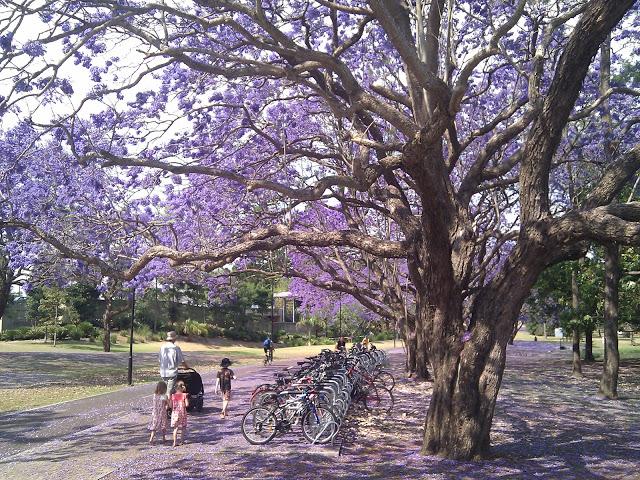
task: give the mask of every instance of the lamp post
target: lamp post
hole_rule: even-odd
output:
[[[131,319],[130,332],[129,347],[128,370],[128,385],[132,386],[133,354],[133,339],[134,329],[135,307],[135,288],[133,286],[131,296]]]
[[[58,311],[58,304],[57,301],[55,306],[54,325],[54,330],[53,343],[53,347],[56,347],[57,337],[57,331]]]
[[[56,302],[55,308],[54,327],[53,347],[56,347],[57,343],[57,330],[59,318],[59,309],[65,309],[65,304]]]
[[[271,336],[270,338],[274,339],[274,319],[275,321],[274,314],[274,282],[272,279],[271,286]]]
[[[342,294],[340,294],[339,297],[339,337],[342,337],[342,321],[341,308],[341,304]]]

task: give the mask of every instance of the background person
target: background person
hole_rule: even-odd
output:
[[[156,433],[161,433],[163,442],[166,440],[167,420],[167,385],[164,381],[160,381],[156,386],[153,398],[153,404],[152,417],[148,427],[151,432],[150,434],[149,443],[153,443],[154,439]]]
[[[274,343],[268,335],[267,337],[263,342],[263,348],[265,355],[265,366],[267,361],[273,362],[273,355]]]
[[[175,345],[177,334],[174,330],[167,333],[166,341],[162,345],[159,352],[160,376],[163,381],[167,383],[167,395],[168,397],[173,393],[173,389],[175,384],[179,367],[189,368],[185,360],[182,352],[179,346]]]
[[[234,372],[228,368],[232,362],[227,358],[223,358],[221,362],[221,370],[217,373],[217,377],[214,394],[218,394],[219,390],[222,394],[222,405],[221,418],[225,418],[227,414],[227,410],[231,397],[231,380],[236,378]]]
[[[188,395],[186,392],[186,385],[181,381],[176,382],[176,391],[171,396],[172,413],[171,416],[171,426],[173,429],[173,448],[178,445],[177,439],[179,431],[180,433],[180,444],[184,443],[185,441],[187,425],[187,412],[186,410],[189,405]]]

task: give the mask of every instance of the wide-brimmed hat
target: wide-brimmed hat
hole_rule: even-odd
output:
[[[169,331],[167,334],[166,340],[169,341],[175,340],[177,339],[177,335],[176,331]]]
[[[230,365],[231,363],[230,359],[228,358],[223,358],[221,361],[221,367],[226,367]]]

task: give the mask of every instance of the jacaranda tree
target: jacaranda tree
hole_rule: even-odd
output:
[[[96,226],[71,209],[76,226],[60,232],[50,220],[3,206],[1,224],[21,227],[110,276],[129,281],[162,265],[211,272],[258,251],[288,248],[302,252],[330,248],[372,259],[398,259],[398,270],[407,274],[415,297],[416,363],[433,367],[434,383],[424,431],[423,452],[464,459],[487,453],[494,409],[505,363],[506,346],[521,307],[537,277],[549,265],[583,255],[590,241],[634,244],[640,240],[640,202],[612,203],[640,166],[640,146],[633,144],[637,129],[637,92],[632,85],[615,84],[601,93],[594,57],[609,34],[618,53],[611,58],[611,74],[630,68],[625,59],[636,49],[634,0],[475,1],[325,0],[61,1],[3,2],[0,44],[4,119],[27,120],[42,142],[58,142],[67,171],[101,172],[122,189],[149,189],[153,192],[99,210],[110,218]],[[599,159],[607,167],[597,180],[583,179],[578,203],[566,201],[567,164],[601,156],[592,139],[605,100],[611,113],[617,142],[613,157]],[[29,155],[16,156],[7,168],[29,184]],[[111,239],[130,240],[118,264],[105,250]],[[101,195],[89,179],[84,187],[89,205]],[[331,215],[331,222],[308,221],[313,215]]]

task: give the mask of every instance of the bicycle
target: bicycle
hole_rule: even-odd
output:
[[[272,346],[265,352],[264,365],[265,366],[272,364],[273,360],[273,355],[274,347]]]
[[[268,443],[278,434],[283,434],[289,432],[295,424],[300,423],[304,439],[313,444],[325,444],[331,441],[338,432],[339,424],[335,415],[329,407],[317,404],[317,394],[315,390],[306,389],[301,392],[282,392],[281,397],[282,403],[256,407],[249,410],[243,417],[241,425],[243,436],[250,444],[261,445]],[[285,399],[288,394],[293,396]]]
[[[374,410],[380,410],[388,414],[393,410],[395,401],[391,389],[394,387],[388,388],[384,383],[389,381],[387,377],[374,374],[372,375],[365,371],[359,369],[353,364],[347,371],[350,378],[352,378],[355,387],[352,393],[352,400],[357,403],[362,403],[365,409],[369,411]],[[393,379],[392,375],[385,372],[388,375]],[[393,385],[396,385],[394,380]]]

